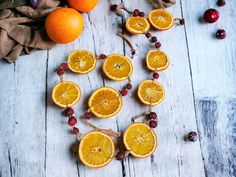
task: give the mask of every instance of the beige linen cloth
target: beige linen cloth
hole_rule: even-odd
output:
[[[5,59],[11,63],[15,61],[18,56],[28,54],[35,50],[46,49],[51,49],[55,45],[47,36],[45,32],[44,25],[44,21],[46,16],[60,4],[60,0],[38,0],[38,5],[36,9],[33,9],[29,4],[29,0],[0,0],[0,60]]]

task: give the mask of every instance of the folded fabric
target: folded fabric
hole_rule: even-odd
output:
[[[28,4],[26,0],[4,0],[0,2],[0,19],[0,59],[5,59],[11,63],[15,61],[19,55],[23,55],[31,53],[33,51],[43,49],[51,49],[55,45],[47,36],[44,27],[44,21],[46,16],[60,4],[60,0],[38,0],[37,7],[38,8],[34,9]]]

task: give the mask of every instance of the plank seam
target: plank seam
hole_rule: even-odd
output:
[[[196,101],[195,96],[194,87],[193,83],[192,72],[191,62],[189,49],[188,40],[186,25],[184,25],[184,32],[186,44],[187,50],[188,61],[189,65],[190,77],[191,83],[191,87],[193,99],[194,111],[194,115],[196,123],[198,133],[199,135],[199,131],[200,132],[198,123],[197,118],[196,104],[195,99]],[[206,169],[206,166],[204,160],[202,149],[202,144],[200,136],[199,138],[199,142],[201,154],[205,176],[206,177],[208,177]],[[182,0],[180,0],[181,15],[183,19],[183,7]]]
[[[47,110],[48,102],[47,104],[48,98],[47,91],[48,87],[48,83],[47,85],[48,79],[48,65],[49,55],[49,51],[47,50],[46,68],[46,72],[45,81],[46,79],[45,88],[45,126],[44,124],[45,128],[45,146],[44,148],[45,152],[44,156],[45,154],[44,161],[44,167],[45,177],[47,176],[46,169],[47,171],[47,165],[46,167],[47,163]]]
[[[12,163],[10,152],[9,147],[8,150],[8,158],[10,169],[10,173],[11,177],[13,177]]]

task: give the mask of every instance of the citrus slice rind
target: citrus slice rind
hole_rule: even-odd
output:
[[[144,158],[150,156],[155,150],[157,146],[157,140],[155,132],[147,125],[143,123],[139,122],[132,124],[125,130],[123,137],[123,141],[126,148],[129,152],[131,154],[135,157],[142,158]]]
[[[81,92],[79,86],[73,82],[63,81],[54,86],[52,93],[52,98],[55,104],[63,108],[70,107],[74,105],[79,101],[81,96]]]
[[[128,18],[125,25],[127,30],[128,31],[133,34],[143,34],[147,32],[150,28],[150,25],[147,19],[143,17],[137,16],[136,17],[132,17]]]
[[[118,113],[121,109],[122,105],[122,100],[118,91],[112,88],[108,87],[103,87],[98,89],[94,92],[93,92],[89,99],[88,103],[89,109],[96,117],[101,118],[108,118],[112,117]]]
[[[115,148],[115,146],[113,140],[107,135],[101,132],[96,131],[92,131],[84,135],[81,140],[79,145],[78,152],[79,157],[83,164],[89,167],[94,168],[100,168],[104,166],[109,164],[114,156]]]
[[[128,58],[122,55],[118,54],[111,54],[113,55],[109,55],[105,60],[103,64],[103,71],[108,78],[112,80],[119,81],[125,80],[127,79],[131,76],[133,72],[133,68],[132,64]]]
[[[159,30],[167,30],[171,28],[172,27],[174,23],[174,19],[173,15],[169,12],[163,9],[154,9],[156,10],[152,10],[149,14],[149,21],[153,27]]]
[[[71,52],[69,56],[68,57],[68,66],[70,70],[76,73],[85,74],[90,72],[95,68],[97,60],[95,55],[91,52],[86,50],[76,50],[72,52]]]
[[[159,83],[153,80],[145,80],[139,85],[138,90],[138,96],[141,102],[145,104],[145,105],[154,106],[155,106],[162,102],[164,98],[165,94],[165,92],[163,86]]]
[[[162,71],[168,68],[169,64],[169,59],[167,55],[163,52],[159,50],[150,50],[147,55],[146,58],[146,62],[148,69],[155,72]]]

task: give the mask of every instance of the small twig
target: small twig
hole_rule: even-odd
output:
[[[63,75],[60,75],[60,82],[63,82]]]
[[[131,118],[133,122],[138,118],[143,117],[141,116],[145,116],[151,112],[147,111],[145,112],[144,112],[135,116]]]
[[[101,129],[98,127],[94,125],[87,120],[86,121],[85,120],[86,124],[95,130],[99,131],[108,135],[110,135],[116,137],[120,137],[120,133],[112,130],[113,129]]]
[[[123,5],[121,3],[120,8],[124,10],[130,14],[133,14],[133,12],[129,10]]]
[[[133,56],[134,56],[136,52],[135,51],[133,44],[130,39],[129,36],[121,32],[118,32],[117,35],[126,41],[129,46],[130,46],[131,50],[132,57]]]

